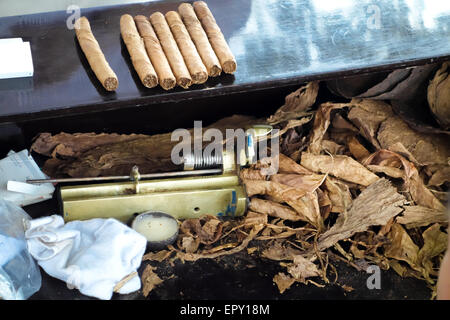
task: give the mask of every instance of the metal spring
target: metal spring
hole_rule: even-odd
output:
[[[222,153],[211,155],[204,156],[201,152],[200,154],[190,153],[184,157],[184,170],[193,170],[210,169],[222,167],[221,166],[223,162]]]

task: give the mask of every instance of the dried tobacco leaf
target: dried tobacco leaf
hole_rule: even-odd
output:
[[[425,165],[439,164],[448,166],[448,160],[450,157],[450,140],[447,135],[439,134],[434,134],[418,132],[412,129],[402,120],[398,117],[394,116],[388,118],[381,124],[377,134],[377,138],[380,144],[381,148],[388,149],[393,145],[399,142],[409,151],[420,164]]]
[[[377,149],[381,147],[377,139],[377,134],[380,124],[388,118],[394,116],[390,105],[380,100],[358,99],[353,99],[352,102],[358,105],[352,108],[351,108],[348,114],[348,119],[359,128],[361,135],[374,145]]]
[[[329,102],[320,105],[315,115],[313,127],[311,136],[309,141],[308,152],[314,154],[319,154],[322,150],[322,141],[327,130],[330,124],[330,117],[333,110],[344,108],[349,106],[349,104],[339,103],[333,103]]]
[[[78,154],[75,159],[69,159],[65,160],[53,159],[44,165],[43,171],[53,177],[68,175],[74,177],[85,177],[129,175],[133,166],[137,165],[141,173],[163,172],[178,170],[178,167],[172,162],[171,155],[174,146],[180,142],[171,140],[171,133],[153,135],[127,141],[120,141],[120,136],[117,137],[119,141],[98,146],[89,149]],[[224,118],[208,127],[209,128],[218,128],[226,137],[225,130],[227,129],[245,128],[262,121],[248,116],[235,115],[230,117]],[[68,135],[64,145],[76,145],[78,137],[74,135]],[[52,149],[54,142],[50,140],[49,147],[39,147],[43,150]],[[194,129],[190,129],[192,136]]]
[[[428,182],[428,186],[440,186],[448,182],[450,182],[450,166],[437,166],[436,170],[432,175]]]
[[[333,176],[347,181],[365,186],[368,186],[380,178],[371,172],[358,162],[352,158],[347,156],[341,155],[332,156],[328,155],[317,155],[303,152],[301,158],[301,165],[314,172],[319,172],[325,174],[329,174]]]
[[[306,194],[306,191],[272,181],[252,180],[242,180],[246,187],[247,194],[250,198],[255,195],[263,195],[270,196],[272,200],[281,203],[287,200],[296,200],[302,197]]]
[[[315,191],[323,182],[326,177],[325,175],[304,175],[282,174],[277,174],[271,177],[276,181],[244,180],[248,196],[251,197],[255,195],[264,195],[269,196],[271,200],[279,202],[275,203],[271,201],[254,198],[250,200],[250,208],[255,211],[268,214],[272,216],[295,221],[302,220],[311,223],[318,228],[322,228],[323,223],[319,207],[317,194]],[[296,214],[290,209],[282,205],[277,203],[282,203],[286,203],[296,211]],[[284,182],[285,184],[279,183],[274,181]]]
[[[385,225],[390,219],[398,214],[402,211],[401,205],[405,204],[405,198],[397,192],[388,180],[383,178],[378,180],[365,189],[361,193],[353,202],[352,206],[346,214],[341,214],[334,225],[327,231],[320,236],[318,246],[320,251],[332,246],[339,241],[351,237],[354,233],[365,231],[371,226],[378,225]]]
[[[375,165],[387,167],[384,173],[389,175],[394,173],[394,177],[398,176],[397,170],[387,170],[389,167],[397,169],[402,168],[404,173],[402,178],[404,181],[404,188],[410,192],[412,198],[417,204],[441,211],[446,210],[443,205],[424,184],[414,164],[398,154],[388,150],[380,149],[374,153],[364,161],[364,165]]]
[[[340,155],[344,153],[345,151],[345,146],[341,145],[337,143],[332,140],[325,140],[325,139],[321,141],[321,150],[326,151],[324,152],[329,153],[335,155]]]
[[[276,111],[267,121],[269,124],[274,125],[283,121],[295,119],[302,116],[307,115],[306,110],[312,106],[315,102],[318,94],[319,88],[319,82],[310,82],[305,85],[301,87],[297,90],[286,96],[285,100],[285,104]]]
[[[146,298],[150,292],[157,286],[161,284],[164,281],[153,271],[156,270],[156,267],[152,267],[151,265],[147,265],[143,272],[141,279],[142,281],[143,289],[143,293]]]
[[[182,238],[181,239],[181,246],[180,244],[181,249],[188,253],[193,253],[197,251],[199,247],[200,243],[200,240],[197,238],[192,237],[194,236],[186,236]]]
[[[220,238],[222,229],[223,222],[216,218],[217,217],[208,216],[210,217],[203,225],[199,237],[200,235],[200,241],[205,244],[211,244],[218,240]]]
[[[253,240],[256,236],[264,227],[264,225],[255,225],[247,236],[242,242],[239,246],[235,246],[230,250],[224,250],[230,247],[226,244],[222,246],[218,252],[210,253],[209,252],[203,253],[204,252],[196,253],[191,253],[177,252],[177,257],[183,261],[195,261],[201,259],[213,259],[221,256],[234,254],[243,250],[248,246],[249,242]]]
[[[352,155],[360,162],[366,158],[370,155],[369,151],[360,143],[356,137],[353,136],[348,140],[347,145],[349,150]]]
[[[423,165],[419,163],[415,157],[411,154],[401,142],[397,142],[389,146],[388,150],[396,153],[402,156],[411,162],[418,167],[423,166]]]
[[[418,261],[419,247],[413,242],[411,238],[405,230],[400,224],[394,224],[391,229],[387,236],[391,242],[385,246],[385,250],[384,254],[386,257],[407,262],[412,268],[418,271],[422,271],[421,270],[417,263]]]
[[[264,250],[263,251],[261,256],[268,259],[278,261],[282,261],[286,260],[293,261],[295,257],[302,254],[303,253],[299,250],[287,245],[283,245],[283,241],[276,241],[269,247]]]
[[[266,180],[266,175],[261,174],[261,170],[257,170],[249,168],[245,168],[241,170],[239,174],[241,179],[244,180]]]
[[[161,262],[168,258],[169,258],[173,251],[171,250],[162,250],[160,251],[154,252],[150,252],[144,255],[142,259],[142,261],[148,261],[146,260],[152,261],[156,261]]]
[[[306,218],[306,220],[303,220],[308,222],[314,226],[320,231],[324,229],[323,218],[321,214],[319,205],[318,200],[317,192],[315,191],[311,193],[308,193],[300,199],[293,201],[286,201],[298,214]]]
[[[402,215],[397,217],[396,220],[397,223],[405,225],[409,229],[418,227],[427,226],[434,223],[442,223],[440,224],[448,223],[448,217],[445,211],[440,211],[421,206],[405,206]]]
[[[325,179],[326,175],[311,174],[307,175],[289,174],[275,174],[270,177],[270,180],[273,182],[292,187],[303,192],[302,196],[308,193],[312,193],[321,186]]]
[[[252,198],[250,201],[249,209],[260,213],[264,213],[270,216],[280,218],[287,220],[296,221],[308,221],[305,217],[299,214],[294,210],[286,206],[272,201],[255,198]]]
[[[370,170],[375,173],[382,173],[390,177],[395,178],[403,178],[405,174],[403,170],[395,167],[369,164],[365,166]]]
[[[309,170],[300,165],[290,158],[280,153],[279,156],[279,173],[287,173],[306,174],[310,174],[313,173]]]
[[[296,255],[294,258],[293,263],[288,266],[287,269],[288,273],[297,281],[305,283],[305,278],[311,277],[320,276],[320,273],[316,265],[312,262],[304,257],[300,255]]]
[[[280,294],[281,294],[286,290],[290,288],[296,281],[295,279],[284,273],[281,272],[274,276],[273,281],[277,286],[279,290]]]
[[[337,113],[333,118],[331,122],[331,127],[332,131],[337,132],[347,132],[349,131],[353,133],[357,133],[360,131],[355,126],[341,115],[342,114]]]
[[[218,240],[221,236],[222,232],[223,222],[215,216],[208,215],[195,219],[187,219],[183,221],[180,227],[181,234],[190,236],[195,239],[197,239],[200,243],[208,245],[212,244]],[[186,246],[189,246],[192,250],[192,242],[185,238],[182,240],[186,241]],[[184,244],[181,245],[184,246]]]
[[[256,225],[267,225],[268,221],[268,216],[267,214],[259,213],[251,211],[248,211],[245,217],[243,224],[247,227],[252,227]]]
[[[325,181],[324,185],[328,192],[328,196],[331,202],[331,212],[342,213],[346,211],[351,206],[352,202],[352,197],[348,186],[340,181],[336,179],[332,178],[328,176]]]
[[[431,259],[443,253],[447,249],[448,235],[440,230],[441,225],[436,223],[431,226],[423,232],[422,236],[424,240],[424,245],[420,250],[417,257],[418,262],[424,269],[423,273],[426,279],[429,279],[430,275],[433,276],[438,276],[438,272],[433,268],[433,263]]]
[[[444,62],[441,67],[436,73],[434,77],[431,81],[428,87],[427,95],[429,106],[434,116],[437,121],[444,129],[449,130],[450,128],[450,62]]]
[[[99,134],[93,133],[78,133],[70,134],[63,132],[52,136],[50,133],[42,133],[37,136],[31,147],[31,150],[43,155],[54,158],[59,157],[77,157],[84,152],[99,146],[120,142],[123,142],[148,137],[147,135],[137,134],[124,135],[114,134],[116,133],[109,134],[103,133]]]

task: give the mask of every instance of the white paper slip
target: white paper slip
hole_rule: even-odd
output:
[[[38,185],[34,185],[27,183],[24,182],[12,181],[11,180],[7,182],[7,190],[9,191],[27,194],[34,195],[38,195],[38,196],[47,194],[48,192],[48,188],[46,188],[45,184],[43,187]]]
[[[12,151],[8,153],[8,156],[0,161],[0,198],[10,201],[20,206],[24,206],[46,200],[51,199],[54,191],[55,190],[53,184],[47,183],[36,185],[27,184],[25,180],[34,179],[46,179],[48,178],[39,168],[32,157],[28,155],[28,150],[23,150],[17,153]]]
[[[23,42],[21,38],[10,38],[6,39],[0,39],[0,79],[14,78],[25,77],[29,77],[33,76],[34,71],[31,50],[29,42]]]

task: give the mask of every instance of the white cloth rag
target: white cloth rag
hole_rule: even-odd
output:
[[[73,221],[64,225],[63,217],[56,215],[45,217],[25,222],[25,235],[29,252],[49,275],[66,282],[69,288],[77,288],[82,294],[105,300],[111,299],[114,288],[122,279],[136,271],[140,266],[147,242],[146,238],[124,224],[114,219],[94,219],[83,221]],[[139,290],[142,285],[137,275],[124,284],[119,293],[125,294]]]

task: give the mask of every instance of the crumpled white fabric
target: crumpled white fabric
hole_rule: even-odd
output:
[[[25,235],[29,252],[49,275],[66,282],[69,288],[77,288],[82,294],[105,300],[111,299],[114,288],[120,280],[137,270],[140,266],[147,242],[146,238],[124,224],[114,219],[94,219],[83,221],[73,221],[64,225],[63,217],[56,215],[45,217],[25,222]],[[125,294],[139,290],[141,286],[140,277],[136,276],[126,282],[119,292]]]

